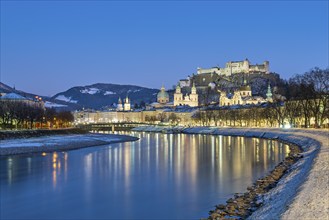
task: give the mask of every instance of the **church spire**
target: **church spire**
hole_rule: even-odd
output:
[[[125,103],[129,103],[128,93],[125,100]]]
[[[272,95],[270,82],[269,80],[268,85],[266,96],[267,98],[266,99],[271,102],[273,100]]]

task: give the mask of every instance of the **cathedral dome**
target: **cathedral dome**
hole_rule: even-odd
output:
[[[158,94],[157,95],[158,100],[160,98],[169,98],[169,94],[163,89],[162,88]]]
[[[157,95],[157,99],[159,103],[164,103],[169,102],[169,94],[166,92],[164,87],[162,87],[160,91]]]

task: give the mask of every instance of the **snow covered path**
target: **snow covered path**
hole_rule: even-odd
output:
[[[138,131],[163,132],[178,132],[194,134],[201,134],[224,135],[254,137],[276,139],[295,144],[303,148],[303,157],[297,163],[292,166],[287,174],[283,176],[275,188],[263,195],[261,199],[263,205],[252,214],[248,219],[329,219],[329,130],[307,129],[282,129],[260,128],[226,128],[204,127],[193,127],[189,128],[177,127],[173,128],[159,127],[153,128],[149,126],[147,127],[139,127],[133,130]]]
[[[312,167],[309,175],[306,181],[302,186],[300,191],[297,196],[284,214],[283,213],[282,219],[329,219],[329,137],[328,133],[324,135],[313,134],[309,133],[303,133],[303,135],[314,139],[319,141],[321,144],[320,150],[316,158]]]
[[[123,135],[101,134],[78,134],[76,135],[57,135],[37,137],[32,138],[20,139],[15,139],[1,140],[0,145],[0,155],[9,155],[25,153],[43,152],[47,152],[59,150],[69,150],[81,148],[86,147],[103,145],[113,143],[129,141],[134,141],[139,138]]]

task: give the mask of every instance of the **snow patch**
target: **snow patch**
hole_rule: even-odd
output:
[[[67,107],[67,105],[64,105],[51,102],[47,101],[44,103],[44,106],[47,108],[54,108]]]
[[[93,95],[100,92],[101,91],[97,88],[87,88],[79,91],[84,94],[88,94]]]
[[[77,100],[73,100],[72,97],[67,97],[64,95],[60,95],[58,96],[54,99],[59,100],[72,103],[77,103],[78,101]]]
[[[124,141],[128,138],[111,135],[94,134],[90,134],[86,135],[85,134],[81,135],[63,135],[47,136],[31,138],[23,139],[18,139],[2,140],[1,143],[0,148],[8,148],[25,147],[29,148],[30,147],[46,147],[57,146],[61,145],[78,143],[85,142],[100,141],[107,142]]]
[[[117,93],[111,91],[107,91],[103,94],[106,95],[112,95]]]

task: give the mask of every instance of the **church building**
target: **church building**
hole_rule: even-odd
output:
[[[173,103],[171,102],[169,102],[169,95],[166,91],[164,86],[162,86],[158,94],[157,95],[157,102],[154,102],[149,105],[148,108],[158,108],[173,107]]]
[[[181,90],[181,88],[179,84],[177,85],[176,90],[174,94],[174,106],[187,105],[191,107],[195,107],[198,106],[198,96],[196,88],[194,82],[191,89],[191,93],[189,95],[187,94],[186,93],[184,97],[183,94]]]
[[[220,91],[219,105],[222,106],[241,105],[254,104],[258,104],[268,102],[273,102],[272,95],[270,84],[268,84],[268,87],[266,95],[268,97],[265,99],[260,96],[252,96],[252,91],[249,85],[246,84],[246,81],[243,86],[241,86],[238,90],[234,91],[233,96],[232,95],[228,96],[225,91]]]
[[[130,111],[131,109],[130,99],[128,98],[128,94],[127,97],[124,99],[124,103],[122,103],[122,101],[120,97],[119,96],[117,107],[117,111]]]

